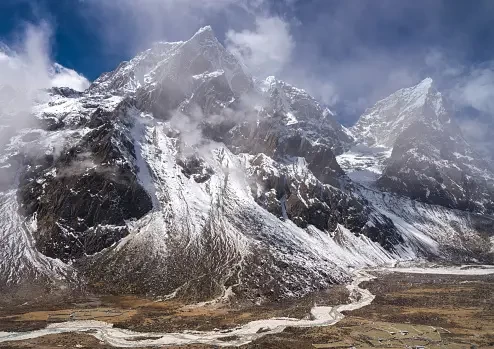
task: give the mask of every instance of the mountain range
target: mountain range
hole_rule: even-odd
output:
[[[406,260],[425,259],[452,262],[494,263],[494,168],[467,142],[456,122],[452,106],[430,78],[396,92],[369,108],[351,129],[338,124],[332,111],[303,90],[271,76],[263,80],[253,78],[241,62],[218,41],[210,27],[203,27],[188,41],[157,44],[95,80],[83,93],[64,87],[54,87],[33,106],[30,125],[9,133],[0,147],[0,289],[5,292],[36,284],[52,287],[86,287],[101,293],[142,294],[165,298],[179,297],[191,301],[231,298],[260,302],[301,296],[350,279],[352,270]],[[9,129],[8,118],[1,118],[0,133]]]

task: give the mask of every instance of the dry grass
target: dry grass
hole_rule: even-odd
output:
[[[289,328],[282,333],[264,337],[244,347],[244,349],[321,348],[400,348],[423,346],[427,348],[470,348],[473,344],[479,348],[494,347],[494,277],[481,277],[392,274],[387,274],[363,285],[377,295],[372,305],[347,314],[346,318],[333,327]],[[108,317],[118,326],[144,331],[169,331],[185,329],[207,329],[229,327],[256,319],[274,316],[304,317],[315,300],[319,302],[324,298],[320,293],[298,301],[255,306],[246,304],[227,307],[223,304],[214,304],[204,307],[187,306],[179,302],[160,302],[132,297],[99,297],[100,306],[89,309],[74,308],[49,311],[31,311],[0,317],[0,325],[5,323],[6,319],[20,327],[31,322],[46,323],[49,316],[65,317],[72,311],[81,316]],[[72,348],[76,346],[106,348],[91,336],[80,334],[64,334],[8,344],[0,344],[0,348]],[[347,296],[340,287],[325,295],[335,305]],[[209,349],[213,347],[198,345],[172,348]]]

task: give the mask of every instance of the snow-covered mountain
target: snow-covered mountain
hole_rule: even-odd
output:
[[[494,194],[494,168],[468,144],[455,120],[454,113],[448,101],[434,86],[432,79],[426,78],[416,86],[403,89],[380,101],[376,105],[365,112],[351,131],[358,141],[360,148],[365,147],[386,149],[390,155],[389,159],[373,157],[380,165],[380,171],[376,171],[377,186],[383,190],[392,192],[425,202],[468,211],[492,214]]]
[[[352,132],[357,138],[357,140],[370,146],[393,147],[400,134],[413,124],[421,121],[433,127],[440,128],[449,121],[449,117],[444,99],[441,93],[435,90],[433,86],[433,80],[430,78],[426,78],[417,85],[409,88],[405,88],[398,91],[386,98],[377,102],[374,106],[368,109],[359,119],[355,126],[352,127]]]
[[[438,127],[448,123],[445,115],[425,115],[412,99],[425,99],[424,105],[438,106],[438,97],[413,97],[420,92],[405,92],[392,98],[394,107],[378,102],[373,123],[368,116],[351,131],[336,123],[331,112],[304,91],[272,77],[260,82],[250,77],[240,62],[219,43],[210,27],[204,27],[186,42],[160,43],[98,78],[84,93],[65,88],[51,88],[48,100],[39,101],[31,113],[36,126],[22,129],[7,140],[0,154],[0,241],[0,285],[10,289],[25,283],[83,284],[101,292],[139,293],[199,300],[231,296],[256,301],[298,296],[349,279],[350,269],[421,257],[455,260],[492,261],[492,218],[477,214],[434,205],[413,201],[413,195],[386,185],[385,179],[397,165],[399,150],[416,141],[402,131],[437,119]],[[357,152],[365,148],[371,154],[359,166],[383,172],[362,186],[352,175]],[[400,110],[408,108],[416,122],[399,125]],[[455,153],[471,156],[461,138],[454,138]],[[378,144],[383,149],[379,158],[371,156]],[[380,130],[373,124],[388,123]],[[419,145],[429,144],[426,136]]]

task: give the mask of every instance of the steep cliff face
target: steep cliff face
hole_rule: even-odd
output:
[[[20,130],[5,143],[0,159],[1,193],[6,203],[0,217],[1,257],[11,255],[7,263],[0,264],[0,276],[9,287],[38,274],[41,282],[82,283],[102,292],[139,293],[199,300],[233,296],[259,301],[299,296],[349,278],[349,269],[420,257],[453,259],[455,253],[464,259],[490,260],[489,219],[441,208],[365,188],[354,178],[348,150],[355,144],[350,132],[334,121],[332,113],[302,90],[271,77],[261,82],[252,79],[239,62],[216,39],[210,27],[204,27],[187,42],[159,43],[96,80],[86,92],[78,93],[69,89],[51,89],[48,100],[40,103],[32,110],[39,126]],[[351,130],[359,142],[369,141],[368,150],[386,138],[377,168],[384,169],[377,184],[383,189],[411,197],[409,179],[403,179],[406,190],[385,183],[410,162],[398,163],[411,147],[431,157],[431,147],[438,148],[435,133],[416,140],[413,129],[433,119],[438,125],[449,124],[444,114],[426,114],[415,102],[393,97],[394,108],[378,103],[386,117],[380,122],[378,111]],[[391,115],[397,108],[412,110],[413,120],[404,126],[394,122]],[[427,108],[437,105],[438,93],[425,91],[426,97],[412,91],[406,96],[426,100]],[[467,149],[447,147],[451,154],[470,156]],[[459,138],[453,139],[454,147],[466,147]],[[422,200],[434,203],[435,192]],[[395,210],[392,200],[403,206],[403,210]],[[462,241],[455,252],[451,241]],[[448,189],[458,182],[444,182]],[[374,161],[370,155],[363,166]],[[374,123],[384,125],[379,132]]]
[[[451,129],[437,130],[424,123],[417,123],[408,127],[399,137],[396,142],[391,156],[382,176],[378,181],[378,185],[382,188],[424,202],[472,212],[493,214],[494,177],[489,163],[477,157],[463,139],[454,125]]]

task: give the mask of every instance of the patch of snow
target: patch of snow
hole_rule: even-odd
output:
[[[293,125],[298,123],[298,121],[297,119],[292,112],[288,112],[286,115],[286,125],[288,126]]]
[[[378,147],[368,147],[362,144],[357,144],[344,153],[336,157],[336,159],[341,168],[345,171],[352,181],[367,186],[372,186],[375,181],[381,176],[385,166],[386,161],[391,155],[393,149]]]

